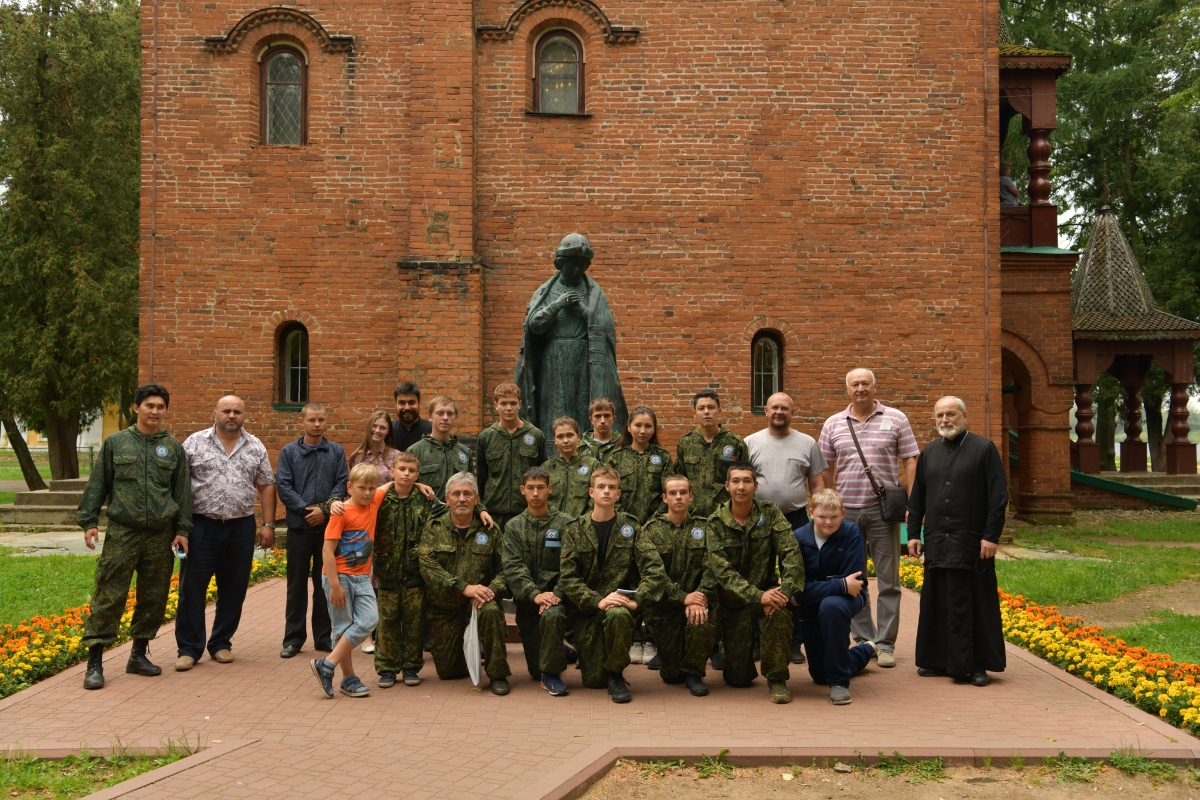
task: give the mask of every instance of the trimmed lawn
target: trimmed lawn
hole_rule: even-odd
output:
[[[73,800],[174,762],[190,754],[185,750],[171,748],[165,753],[154,755],[71,756],[59,761],[47,761],[34,758],[17,758],[0,760],[0,790],[6,796],[21,798],[53,798],[57,800]]]
[[[0,504],[10,504],[14,503],[15,497],[15,492],[0,492]]]
[[[61,612],[65,609],[88,603],[93,589],[93,577],[98,557],[69,555],[19,556],[11,548],[0,548],[0,625],[17,623],[35,616]]]
[[[1180,515],[1178,519],[1155,522],[1141,522],[1122,520],[1115,520],[1101,527],[1077,527],[1074,535],[1119,537],[1139,541],[1163,541],[1200,542],[1200,522],[1194,514]]]
[[[1125,640],[1127,644],[1144,647],[1154,652],[1165,652],[1178,662],[1200,663],[1200,617],[1171,613],[1167,612],[1154,622],[1146,622],[1116,630],[1109,630],[1108,633]]]

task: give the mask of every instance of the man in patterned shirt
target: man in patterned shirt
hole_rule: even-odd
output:
[[[212,660],[222,664],[234,661],[230,642],[239,624],[250,575],[255,543],[255,499],[261,500],[264,520],[256,538],[260,547],[274,546],[276,500],[275,481],[266,448],[259,439],[244,430],[245,406],[241,399],[231,394],[217,401],[215,426],[192,434],[183,444],[190,472],[194,528],[187,559],[181,561],[178,615],[175,629],[178,651],[176,671],[191,670],[205,648],[205,611],[207,586],[215,574],[218,592],[213,628],[206,646]]]

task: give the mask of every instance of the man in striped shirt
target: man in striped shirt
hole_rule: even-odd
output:
[[[846,384],[851,403],[845,410],[828,418],[824,424],[818,443],[823,455],[835,473],[834,484],[844,503],[847,520],[858,525],[866,539],[869,556],[874,560],[878,586],[877,611],[873,619],[868,589],[864,587],[866,602],[852,622],[852,635],[857,643],[872,641],[878,645],[878,662],[881,667],[895,667],[894,648],[898,630],[901,593],[899,579],[899,523],[884,521],[879,498],[875,493],[851,435],[851,426],[879,487],[899,485],[899,462],[903,459],[908,487],[913,485],[919,449],[908,420],[903,412],[885,405],[875,399],[876,378],[870,369],[860,368],[847,373]]]

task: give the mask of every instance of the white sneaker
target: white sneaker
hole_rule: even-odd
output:
[[[629,653],[631,664],[641,664],[643,655],[643,644],[639,642],[634,642],[631,647]]]
[[[648,642],[643,644],[642,651],[642,658],[641,663],[645,665],[649,665],[653,658],[657,656],[656,644]]]

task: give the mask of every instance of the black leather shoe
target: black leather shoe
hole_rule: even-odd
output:
[[[698,676],[689,674],[685,674],[684,679],[687,686],[692,696],[700,697],[708,695],[708,688],[703,679]]]
[[[972,685],[982,687],[989,685],[991,681],[991,679],[984,670],[980,670],[972,673],[969,680]]]
[[[280,657],[285,659],[294,657],[300,652],[301,648],[299,645],[285,645],[280,652]]]
[[[719,648],[715,648],[710,659],[712,668],[717,671],[723,671],[723,659]]]
[[[801,643],[797,642],[793,642],[790,647],[789,659],[791,664],[803,664],[806,662],[806,658],[801,648]]]
[[[490,690],[494,695],[501,696],[507,696],[510,692],[510,686],[506,679],[500,678],[502,679],[490,680]]]
[[[103,645],[93,645],[89,650],[89,656],[84,683],[84,688],[90,690],[100,689],[105,685],[105,681],[103,671]]]
[[[926,668],[918,668],[918,675],[921,677],[945,677],[947,673],[943,670]]]
[[[622,674],[618,673],[610,673],[608,680],[608,692],[613,702],[619,704],[629,703],[632,698],[625,680]]]
[[[647,664],[648,669],[653,670],[661,670],[661,661],[660,657],[656,654]]]
[[[147,656],[148,652],[148,640],[144,639],[134,640],[133,648],[126,666],[126,673],[135,674],[148,677],[161,676],[162,669],[150,662]]]

